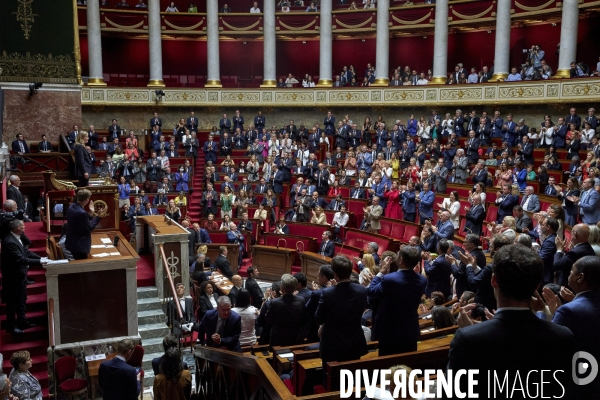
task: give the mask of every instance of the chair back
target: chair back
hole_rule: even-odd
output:
[[[76,367],[76,358],[72,356],[63,356],[55,361],[55,372],[57,380],[58,385],[68,379],[73,379],[75,375]]]
[[[141,368],[142,364],[142,360],[144,355],[144,349],[141,345],[136,345],[132,354],[132,355],[127,362],[128,365],[138,368]]]

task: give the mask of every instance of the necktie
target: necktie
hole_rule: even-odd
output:
[[[528,195],[524,197],[521,205],[524,206],[529,198],[529,195]]]
[[[546,194],[550,195],[551,191],[551,189],[549,185],[546,189]]]
[[[320,254],[323,255],[324,255],[324,251],[326,246],[326,242],[323,242],[321,249],[321,250]]]
[[[21,153],[25,153],[25,151],[24,146],[22,141],[19,141],[19,142]]]

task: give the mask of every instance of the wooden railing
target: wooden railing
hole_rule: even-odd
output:
[[[56,344],[55,335],[55,325],[54,316],[55,312],[54,307],[54,299],[49,297],[48,302],[48,318],[49,340],[49,344],[52,350],[51,355],[51,367],[53,372],[53,376],[56,377],[55,365],[54,367],[55,361],[55,348]],[[54,384],[54,398],[57,399],[57,386],[58,385]]]
[[[166,255],[165,254],[163,244],[158,245],[160,251],[164,272],[165,280],[168,281],[172,296],[173,300],[177,299],[176,291]],[[173,301],[179,319],[179,323],[183,321],[183,313],[179,301]]]
[[[49,152],[51,153],[30,153],[20,156],[27,162],[24,164],[17,164],[17,171],[20,173],[36,173],[51,170],[58,173],[63,172],[71,172],[72,156],[68,153]]]

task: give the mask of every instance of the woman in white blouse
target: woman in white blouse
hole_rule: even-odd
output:
[[[549,120],[545,120],[545,126],[541,129],[539,137],[541,147],[548,147],[552,144],[552,140],[554,135],[554,128],[551,124]]]
[[[595,134],[595,130],[591,128],[591,126],[589,122],[584,122],[583,125],[584,125],[584,129],[583,130],[582,128],[580,140],[581,138],[581,149],[586,150],[590,144],[592,139],[593,138]]]
[[[232,310],[241,316],[241,333],[239,339],[240,345],[252,345],[256,343],[255,326],[255,322],[259,312],[256,308],[251,305],[250,296],[249,292],[244,288],[239,288],[235,302],[235,306]]]
[[[485,190],[484,184],[480,182],[479,182],[475,184],[475,185],[472,192],[469,195],[468,200],[471,204],[472,202],[472,197],[475,195],[479,195],[481,199],[481,206],[485,209],[486,194],[484,190]]]
[[[453,224],[455,229],[458,229],[460,226],[459,215],[460,211],[460,207],[459,196],[457,191],[451,191],[448,198],[444,199],[442,203],[436,205],[441,209],[450,212],[450,219]]]
[[[178,12],[179,12],[176,6],[174,1],[171,1],[169,6],[167,7],[165,12],[171,13]]]

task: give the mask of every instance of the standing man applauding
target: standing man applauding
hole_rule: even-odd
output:
[[[71,204],[68,209],[67,214],[67,231],[66,248],[72,253],[75,260],[81,259],[85,259],[90,251],[91,247],[91,233],[100,221],[100,217],[95,213],[93,203],[90,202],[91,192],[86,189],[82,189],[77,192],[76,198],[77,202]],[[84,209],[89,203],[89,212]]]

